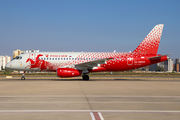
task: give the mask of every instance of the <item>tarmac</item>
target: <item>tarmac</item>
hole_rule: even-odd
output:
[[[0,77],[0,120],[59,120],[180,120],[180,77],[116,77],[105,77],[107,76],[99,77],[93,77],[88,81],[83,81],[81,77],[71,78],[65,79],[54,77],[26,77],[26,80],[22,80],[18,77],[10,76],[12,77]]]

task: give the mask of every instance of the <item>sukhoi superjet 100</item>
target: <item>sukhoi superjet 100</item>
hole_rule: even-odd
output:
[[[84,80],[89,80],[89,78],[88,74],[91,72],[103,72],[107,71],[111,72],[116,71],[125,71],[139,68],[157,63],[165,61],[168,59],[167,55],[163,55],[157,54],[158,49],[163,29],[164,24],[159,24],[154,27],[151,31],[139,45],[133,52],[121,53],[123,52],[38,52],[26,53],[19,55],[16,57],[6,65],[6,68],[13,69],[11,70],[26,71],[52,71],[56,72],[58,77],[71,77],[82,76],[83,81]],[[21,78],[21,79],[25,80],[25,78],[24,74]]]

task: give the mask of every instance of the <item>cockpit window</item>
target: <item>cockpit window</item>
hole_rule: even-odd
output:
[[[19,58],[19,56],[17,56],[13,59],[16,60],[20,59]]]
[[[13,60],[17,59],[15,60],[21,60],[22,58],[22,56],[16,56]]]

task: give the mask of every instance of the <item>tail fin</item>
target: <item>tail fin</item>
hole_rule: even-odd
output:
[[[157,54],[158,49],[159,45],[162,32],[164,24],[158,24],[160,25],[156,25],[146,37],[133,52],[134,53],[138,53],[142,54],[140,53],[144,54],[148,53],[153,54]]]

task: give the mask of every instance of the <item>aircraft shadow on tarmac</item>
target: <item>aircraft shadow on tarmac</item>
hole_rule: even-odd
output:
[[[27,78],[26,80],[16,79],[6,79],[4,80],[17,81],[86,81],[84,82],[93,81],[149,81],[149,80],[135,79],[91,79],[87,81],[82,79],[29,79]]]
[[[91,81],[146,81],[148,80],[135,79],[136,80],[130,79],[91,79],[86,82]],[[80,79],[50,79],[53,81],[84,81],[86,80]]]
[[[58,81],[85,81],[85,82],[92,81],[147,81],[160,82],[180,82],[180,80],[151,80],[145,79],[147,80],[143,79],[91,79],[87,81],[83,80],[84,79],[47,79],[45,80]]]
[[[152,80],[148,79],[91,79],[87,81],[86,81],[82,79],[29,79],[27,78],[26,80],[16,79],[0,79],[0,81],[83,81],[87,82],[94,81],[146,81],[161,82],[180,82],[180,80],[172,80],[174,79],[170,80],[172,79],[168,80],[157,80],[159,79],[155,80],[157,79]]]

